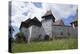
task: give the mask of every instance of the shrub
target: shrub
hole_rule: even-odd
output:
[[[16,42],[19,43],[26,42],[26,39],[23,33],[21,32],[20,32],[16,34]]]

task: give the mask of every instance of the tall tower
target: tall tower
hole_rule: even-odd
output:
[[[52,37],[52,25],[54,21],[55,23],[55,19],[50,9],[49,12],[48,10],[44,16],[42,16],[43,21],[42,19],[42,25],[46,33],[46,35],[48,35],[51,39]]]

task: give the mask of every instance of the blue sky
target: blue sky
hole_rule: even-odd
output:
[[[33,4],[38,8],[42,8],[42,3],[38,2],[39,3],[35,2]]]
[[[10,10],[12,10],[11,15],[12,21],[11,19],[12,23],[11,23],[13,27],[15,27],[19,28],[22,21],[24,21],[28,19],[29,18],[34,18],[36,16],[41,22],[42,18],[41,17],[47,12],[45,11],[51,10],[54,17],[55,17],[56,21],[60,19],[63,19],[64,21],[65,26],[66,25],[70,25],[69,24],[75,17],[76,19],[75,15],[76,17],[76,12],[78,11],[76,11],[78,7],[76,6],[78,5],[66,4],[57,4],[47,3],[33,2],[34,3],[30,2],[25,2],[19,1],[21,2],[17,1],[19,2],[16,1],[13,1],[11,5],[12,5],[12,9]],[[17,30],[19,29],[14,29]],[[15,33],[16,33],[16,32],[15,31]]]
[[[68,18],[64,19],[63,20],[65,25],[71,25],[69,24],[73,21],[71,20],[75,20],[73,19],[77,16],[76,15],[72,16],[74,15],[70,15]]]

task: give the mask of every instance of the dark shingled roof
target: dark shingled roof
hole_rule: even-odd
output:
[[[30,19],[30,18],[23,22],[21,22],[20,30],[21,28],[22,27],[26,27],[27,28],[31,26],[31,25],[35,25],[36,26],[41,27],[41,22],[35,17],[32,19]]]
[[[49,12],[48,10],[44,16],[41,17],[46,20],[47,19],[52,19],[53,21],[54,22],[55,22],[55,18],[52,13],[50,9]]]
[[[51,15],[52,15],[52,14],[51,10],[48,10],[45,14],[44,16]]]
[[[62,19],[58,20],[57,21],[53,23],[53,25],[57,25],[64,26],[64,23]]]
[[[76,16],[75,17],[70,24],[73,25],[71,24],[75,24],[75,26],[78,26],[78,8],[76,11]]]
[[[73,19],[71,23],[73,23],[79,20],[77,19],[79,18],[74,18],[74,21]]]
[[[75,24],[75,26],[78,26],[78,18],[76,18],[69,24],[73,25],[71,24]]]

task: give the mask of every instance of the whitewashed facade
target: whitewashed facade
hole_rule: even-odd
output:
[[[34,23],[34,24],[32,24],[33,22],[31,23],[31,25],[28,25],[28,27],[26,27],[27,24],[24,25],[24,26],[22,26],[20,30],[21,30],[21,32],[23,32],[25,37],[26,37],[26,40],[28,40],[28,41],[32,41],[32,40],[44,40],[46,35],[48,35],[50,39],[51,38],[51,39],[55,39],[55,38],[69,38],[69,37],[72,37],[72,38],[77,38],[78,33],[77,33],[78,32],[78,28],[76,26],[75,29],[72,26],[65,26],[63,21],[61,20],[55,22],[55,20],[54,18],[50,12],[48,12],[49,13],[49,15],[45,16],[43,18],[45,18],[41,22],[41,26],[38,25],[38,24],[40,24],[40,23],[37,24],[37,22]],[[32,20],[31,20],[32,21]],[[35,21],[35,20],[34,20]],[[30,23],[30,22],[29,22]],[[37,25],[38,25],[38,26]],[[25,26],[25,27],[24,27]]]

